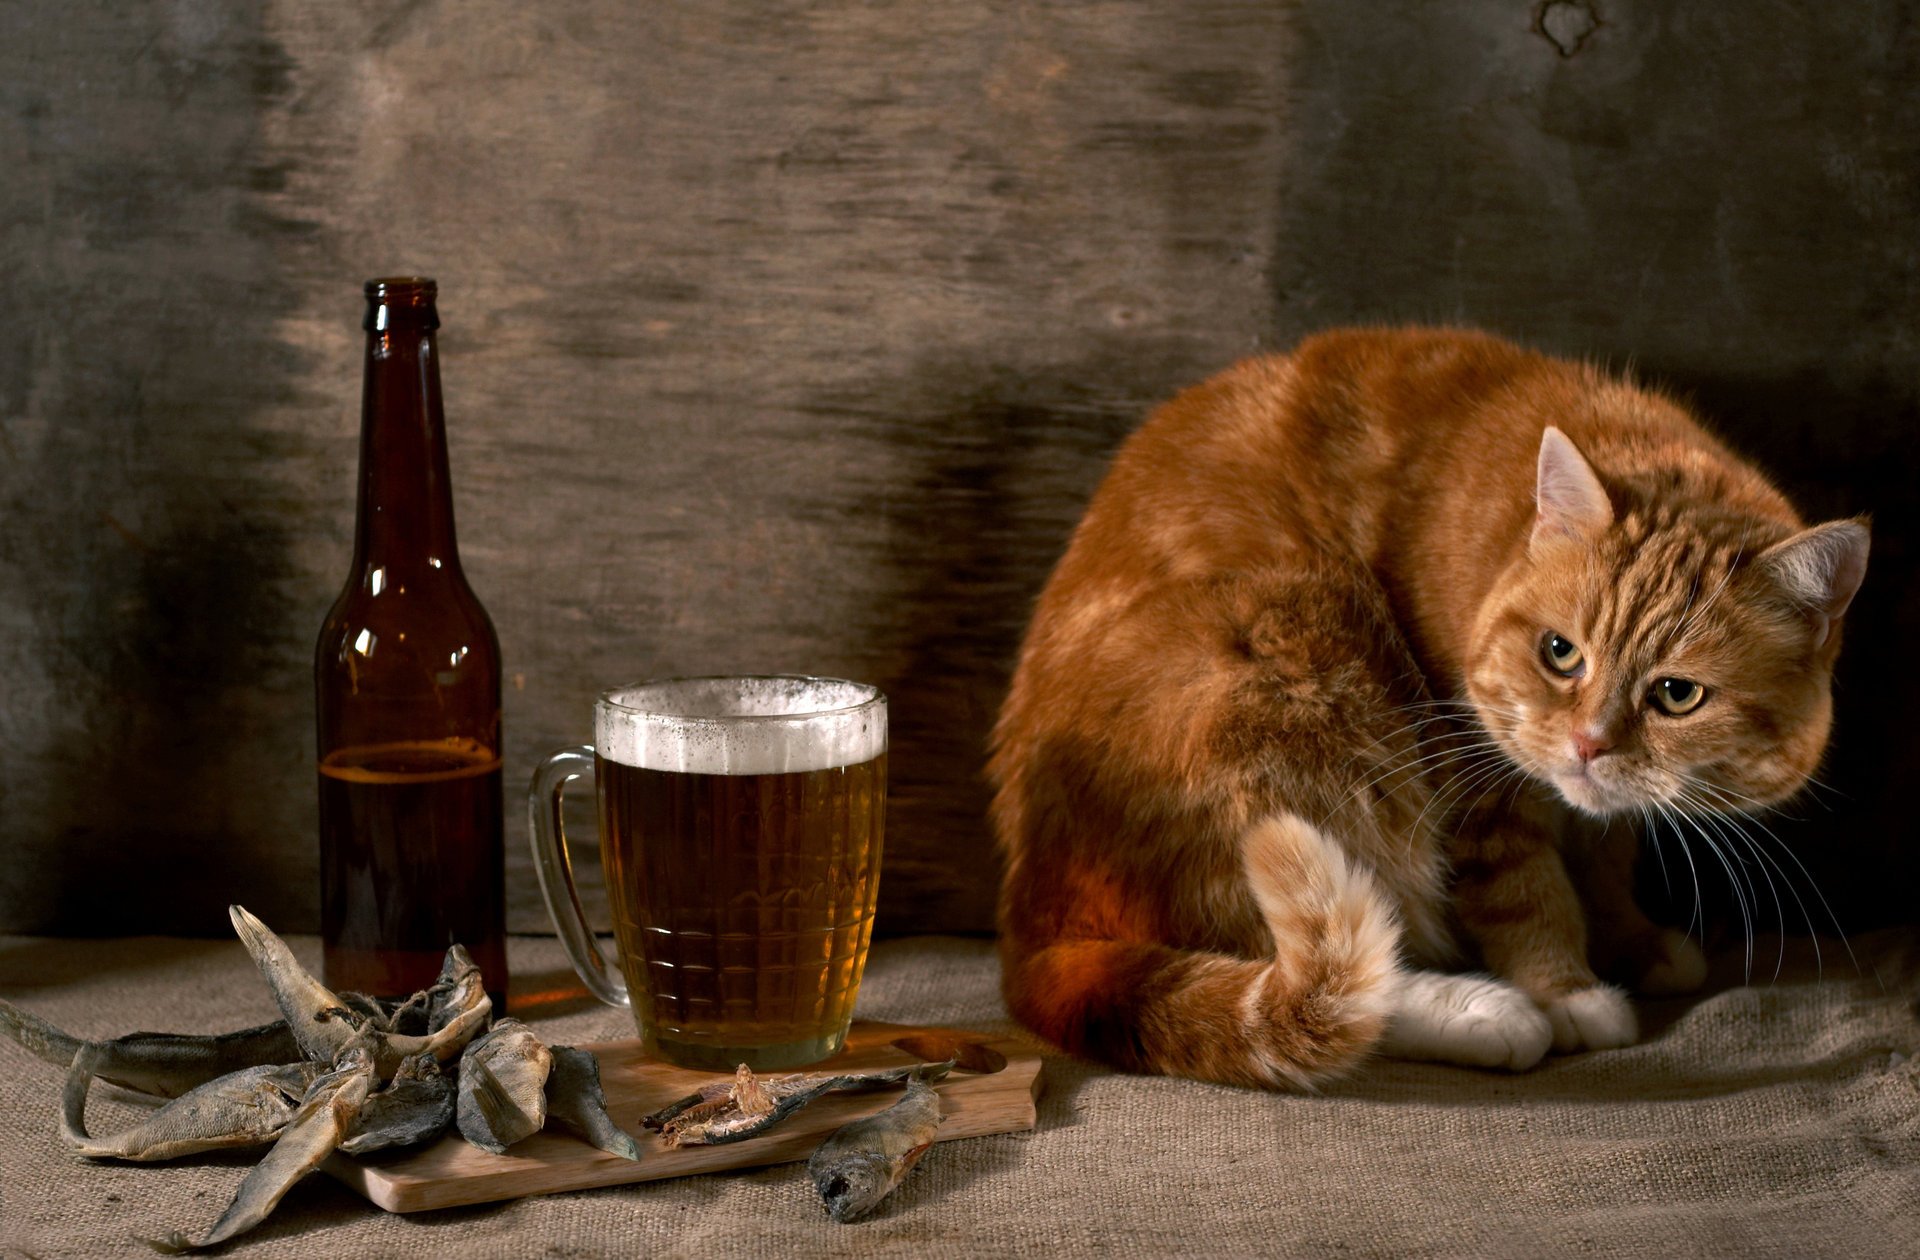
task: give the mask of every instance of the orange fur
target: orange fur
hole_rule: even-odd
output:
[[[1687,791],[1729,807],[1780,799],[1803,784],[1827,742],[1829,675],[1849,586],[1816,609],[1834,553],[1864,566],[1864,531],[1809,542],[1786,500],[1667,397],[1470,331],[1413,330],[1327,333],[1284,355],[1249,360],[1169,401],[1123,446],[1039,601],[993,741],[994,826],[1008,864],[1000,910],[1006,996],[1016,1015],[1061,1045],[1139,1070],[1299,1088],[1351,1068],[1383,1034],[1398,983],[1393,951],[1430,963],[1453,957],[1450,922],[1469,952],[1548,1008],[1593,984],[1585,923],[1558,847],[1573,811],[1604,816]],[[1537,462],[1548,425],[1571,438],[1573,517],[1535,502]],[[1682,721],[1647,710],[1653,676],[1703,679],[1709,699]],[[1551,631],[1586,644],[1591,672],[1568,680],[1541,663],[1540,638]],[[1603,905],[1628,953],[1648,954],[1659,934],[1616,895]],[[1569,761],[1576,731],[1606,745],[1589,767]]]

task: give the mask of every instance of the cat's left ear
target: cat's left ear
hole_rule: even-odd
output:
[[[1556,540],[1591,541],[1613,523],[1614,513],[1608,494],[1590,464],[1565,434],[1556,427],[1548,426],[1543,433],[1537,459],[1536,516],[1528,549],[1537,552],[1542,546]]]
[[[1864,579],[1869,551],[1869,532],[1864,520],[1831,521],[1805,530],[1763,551],[1756,561],[1757,568],[1769,574],[1794,603],[1813,617],[1815,648],[1822,646],[1830,635],[1832,623],[1845,613]]]

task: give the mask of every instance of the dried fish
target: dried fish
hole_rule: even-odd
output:
[[[369,1095],[347,1140],[343,1142],[339,1150],[349,1155],[362,1155],[385,1149],[418,1144],[438,1136],[454,1121],[456,1082],[430,1054],[418,1054],[405,1059],[389,1085]]]
[[[75,1155],[152,1163],[216,1149],[257,1145],[272,1141],[284,1128],[309,1087],[325,1066],[306,1063],[246,1068],[203,1084],[165,1104],[140,1123],[110,1137],[94,1138],[85,1129],[84,1112],[89,1085],[96,1075],[96,1049],[87,1046],[76,1055],[63,1096],[61,1132]]]
[[[126,1089],[163,1098],[176,1098],[216,1078],[249,1067],[286,1063],[300,1057],[300,1049],[285,1021],[232,1032],[209,1035],[138,1032],[100,1042],[83,1041],[5,1000],[0,1000],[0,1030],[38,1057],[63,1070],[69,1069],[83,1048],[91,1052],[92,1069],[99,1078]]]
[[[295,1183],[318,1167],[339,1146],[363,1107],[374,1078],[373,1056],[361,1047],[348,1052],[336,1067],[315,1079],[271,1151],[244,1178],[231,1204],[206,1234],[195,1240],[178,1231],[148,1242],[157,1250],[170,1254],[213,1247],[251,1228],[264,1219]]]
[[[348,1007],[341,998],[304,969],[283,941],[241,905],[229,906],[229,915],[237,934],[254,959],[306,1058],[331,1062],[368,1023],[364,1015]]]
[[[598,1061],[591,1053],[569,1046],[550,1046],[552,1069],[546,1083],[548,1119],[599,1149],[629,1160],[640,1160],[641,1151],[634,1137],[618,1127],[607,1112]]]
[[[378,1076],[385,1080],[395,1073],[404,1057],[427,1052],[442,1062],[453,1058],[485,1027],[492,1005],[465,950],[457,945],[450,949],[440,977],[450,986],[441,1008],[442,1026],[434,1028],[431,1014],[427,1036],[410,1036],[390,1032],[363,1011],[352,1009],[342,998],[308,973],[281,939],[245,909],[237,905],[228,907],[235,930],[254,958],[303,1053],[310,1059],[332,1063],[351,1046],[363,1045],[373,1054]]]
[[[554,1056],[520,1020],[505,1017],[495,1023],[491,1030],[468,1046],[461,1057],[456,1115],[459,1131],[470,1143],[497,1154],[543,1127],[547,1111],[545,1087]]]
[[[734,1081],[713,1083],[643,1119],[644,1126],[659,1131],[669,1147],[722,1144],[753,1138],[826,1093],[884,1088],[913,1080],[937,1080],[954,1067],[950,1062],[836,1075],[802,1074],[759,1079],[744,1065],[738,1067]]]
[[[937,1092],[925,1080],[916,1078],[909,1081],[904,1098],[874,1116],[850,1123],[833,1133],[809,1159],[807,1169],[832,1219],[844,1224],[867,1214],[909,1173],[933,1142],[942,1118]]]
[[[487,997],[482,972],[464,947],[457,943],[450,946],[435,984],[423,992],[427,1014],[426,1033],[433,1034],[470,1019],[471,1013],[484,1005],[490,1013],[491,1003]]]

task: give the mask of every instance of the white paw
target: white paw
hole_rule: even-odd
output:
[[[1629,1001],[1623,993],[1609,986],[1597,985],[1549,1000],[1545,1006],[1546,1016],[1551,1023],[1553,1047],[1560,1052],[1616,1048],[1632,1044],[1638,1037],[1637,1019]]]
[[[1636,987],[1639,992],[1649,995],[1669,995],[1695,992],[1704,983],[1707,972],[1707,962],[1699,946],[1682,933],[1669,929],[1662,932],[1663,957],[1644,972]]]
[[[1538,1063],[1552,1043],[1553,1031],[1546,1017],[1531,1000],[1513,986],[1487,978],[1416,971],[1407,975],[1380,1051],[1393,1057],[1445,1062],[1479,1067],[1524,1070]]]

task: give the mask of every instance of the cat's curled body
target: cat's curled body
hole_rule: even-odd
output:
[[[1783,799],[1805,783],[1826,746],[1838,621],[1864,574],[1868,534],[1858,521],[1805,528],[1783,496],[1666,397],[1476,332],[1410,329],[1324,333],[1287,354],[1246,361],[1159,408],[1120,451],[1039,601],[993,741],[994,827],[1007,866],[999,911],[1005,993],[1016,1016],[1059,1045],[1127,1068],[1260,1086],[1306,1087],[1350,1069],[1372,1051],[1518,1070],[1548,1051],[1622,1045],[1636,1037],[1632,1006],[1594,967],[1651,990],[1699,983],[1699,951],[1643,917],[1628,892],[1633,836],[1605,818],[1639,818],[1644,802],[1733,811]]]

